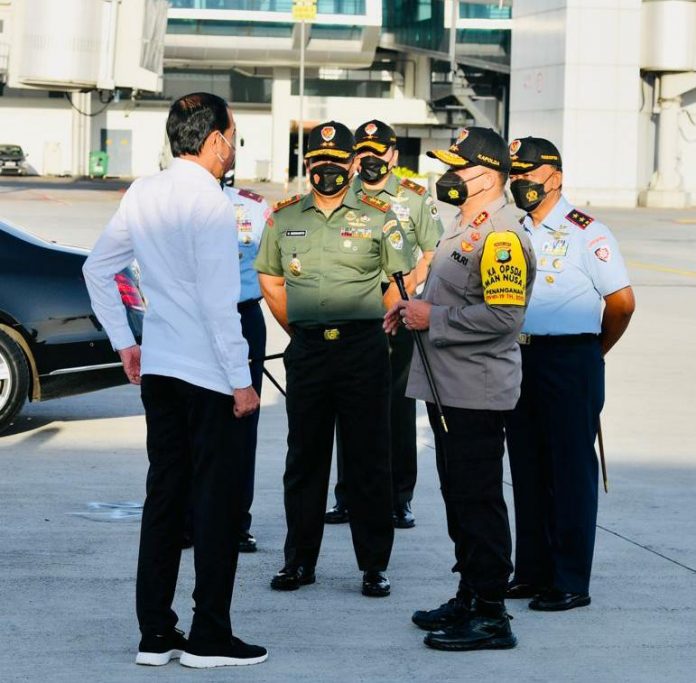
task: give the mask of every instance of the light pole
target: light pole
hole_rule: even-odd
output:
[[[306,21],[314,19],[317,13],[316,0],[293,0],[292,13],[293,19],[300,22],[300,51],[299,96],[298,137],[297,162],[296,174],[297,176],[297,189],[298,193],[302,193],[303,187],[303,157],[304,135],[304,101],[305,67],[306,29]]]

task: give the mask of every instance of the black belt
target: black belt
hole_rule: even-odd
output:
[[[243,301],[239,302],[237,305],[238,312],[243,312],[241,311],[247,310],[254,306],[258,304],[261,299],[250,299]]]
[[[580,333],[582,334],[560,335],[538,335],[520,334],[518,338],[519,344],[523,346],[531,346],[577,345],[599,340],[599,335],[591,333]]]
[[[342,324],[309,327],[305,326],[293,325],[291,327],[293,331],[303,337],[310,339],[319,339],[327,341],[336,341],[359,334],[372,328],[382,330],[382,323],[381,319],[375,319],[373,320],[360,320]]]

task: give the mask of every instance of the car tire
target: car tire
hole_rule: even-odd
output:
[[[31,380],[30,371],[24,353],[11,337],[0,330],[0,433],[6,430],[20,411],[27,399]]]

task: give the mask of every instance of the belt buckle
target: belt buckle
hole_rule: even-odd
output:
[[[518,335],[518,343],[521,345],[527,345],[531,344],[532,336],[533,335],[522,333]]]
[[[324,340],[329,341],[334,341],[340,339],[340,330],[336,328],[332,328],[330,329],[324,329],[323,334]]]

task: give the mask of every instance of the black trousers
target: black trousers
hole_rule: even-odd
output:
[[[507,438],[514,492],[516,526],[515,579],[521,582],[552,586],[565,592],[588,593],[595,539],[598,498],[598,463],[594,446],[600,414],[604,401],[604,363],[598,338],[587,336],[570,344],[552,340],[541,345],[522,346],[523,376],[521,399],[507,421]]]
[[[416,401],[405,395],[414,345],[412,333],[403,327],[399,327],[396,336],[389,335],[391,386],[391,445],[392,491],[394,504],[404,504],[412,500],[417,478],[416,409]],[[342,448],[340,436],[340,425],[337,425],[337,482],[335,488],[336,505],[347,507],[345,501],[345,487],[342,474],[343,466]]]
[[[241,321],[242,333],[249,346],[250,369],[252,384],[258,395],[261,396],[263,373],[263,363],[260,359],[265,356],[266,342],[266,328],[262,310],[258,302],[243,302],[239,307]],[[256,411],[251,415],[246,417],[241,420],[246,430],[245,444],[243,458],[242,487],[242,510],[241,529],[246,532],[250,530],[252,518],[250,511],[253,501],[255,477],[255,467],[258,426],[260,411]]]
[[[391,479],[389,460],[389,373],[388,342],[379,320],[350,324],[338,340],[326,341],[319,330],[295,330],[285,354],[287,386],[288,450],[284,480],[286,517],[288,530],[285,545],[285,563],[315,566],[318,557],[323,532],[335,423],[341,422],[346,500],[351,510],[350,525],[358,565],[361,570],[383,570],[387,567],[393,542]]]
[[[504,412],[443,407],[449,431],[444,434],[435,404],[427,403],[428,415],[435,439],[437,466],[446,512],[449,535],[455,546],[456,563],[452,571],[460,573],[460,593],[468,597],[474,594],[489,600],[503,600],[511,570],[511,538],[506,505],[503,496]]]
[[[230,608],[237,563],[242,471],[245,430],[241,420],[235,419],[232,412],[233,402],[230,396],[205,389],[174,378],[146,374],[142,379],[141,390],[147,425],[147,447],[149,462],[147,490],[142,519],[136,590],[136,608],[141,631],[145,634],[162,634],[174,627],[178,618],[172,607],[179,567],[185,514],[191,503],[194,537],[194,558],[196,578],[193,596],[195,605],[189,640],[200,643],[218,643],[228,641],[231,635]]]

